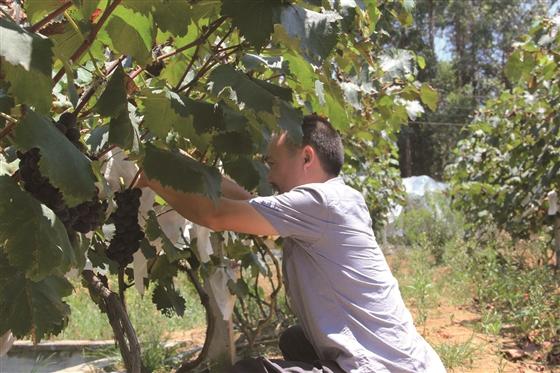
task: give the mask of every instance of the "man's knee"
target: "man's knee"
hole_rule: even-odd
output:
[[[301,343],[302,337],[305,341],[306,339],[302,329],[299,325],[295,325],[290,327],[283,332],[280,336],[279,341],[279,347],[282,352],[292,350],[296,346]]]
[[[297,361],[311,362],[318,359],[318,357],[313,347],[305,335],[301,326],[296,325],[289,328],[282,333],[279,339],[279,348],[283,355],[284,359],[288,360]]]

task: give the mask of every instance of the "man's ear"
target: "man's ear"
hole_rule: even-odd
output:
[[[316,156],[315,151],[310,145],[306,145],[303,149],[304,160],[304,164],[308,164],[312,162]]]

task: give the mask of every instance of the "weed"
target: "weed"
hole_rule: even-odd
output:
[[[457,342],[445,343],[435,346],[435,349],[446,368],[451,369],[459,367],[469,367],[473,364],[475,353],[479,348],[472,342],[473,336],[466,341],[462,342]]]

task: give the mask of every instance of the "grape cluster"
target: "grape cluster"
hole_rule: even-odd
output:
[[[152,55],[154,59],[154,62],[146,66],[145,70],[151,75],[149,76],[155,76],[155,77],[159,76],[164,67],[165,67],[165,63],[161,60],[157,60],[157,57],[161,56],[163,53],[162,47],[158,45],[157,44],[152,51]]]
[[[115,234],[111,241],[107,251],[107,256],[118,263],[122,267],[132,262],[134,253],[140,248],[140,241],[144,238],[144,234],[138,222],[138,212],[140,205],[140,197],[142,193],[141,189],[137,188],[133,188],[115,193],[117,208],[110,218],[115,225]]]
[[[55,213],[65,226],[68,231],[72,230],[83,233],[90,232],[100,226],[104,220],[105,212],[107,208],[106,201],[101,202],[97,196],[97,194],[89,201],[84,202],[74,207],[69,208],[64,201],[63,196],[59,189],[53,186],[50,182],[48,178],[42,175],[39,168],[40,152],[38,148],[33,148],[24,153],[17,153],[20,160],[19,173],[25,189],[38,200],[50,208]],[[83,150],[83,145],[79,142],[80,134],[75,115],[71,113],[64,113],[55,125],[73,144],[81,150]]]
[[[80,131],[77,125],[77,119],[75,113],[66,112],[61,115],[59,119],[55,124],[56,128],[63,134],[66,136],[69,141],[82,151],[84,150],[83,144],[80,141]]]

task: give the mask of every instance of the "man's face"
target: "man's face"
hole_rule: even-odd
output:
[[[301,150],[293,149],[286,144],[286,134],[281,134],[273,138],[269,146],[266,161],[269,167],[268,180],[272,187],[281,193],[284,193],[301,184],[301,177],[303,173],[303,155]]]

